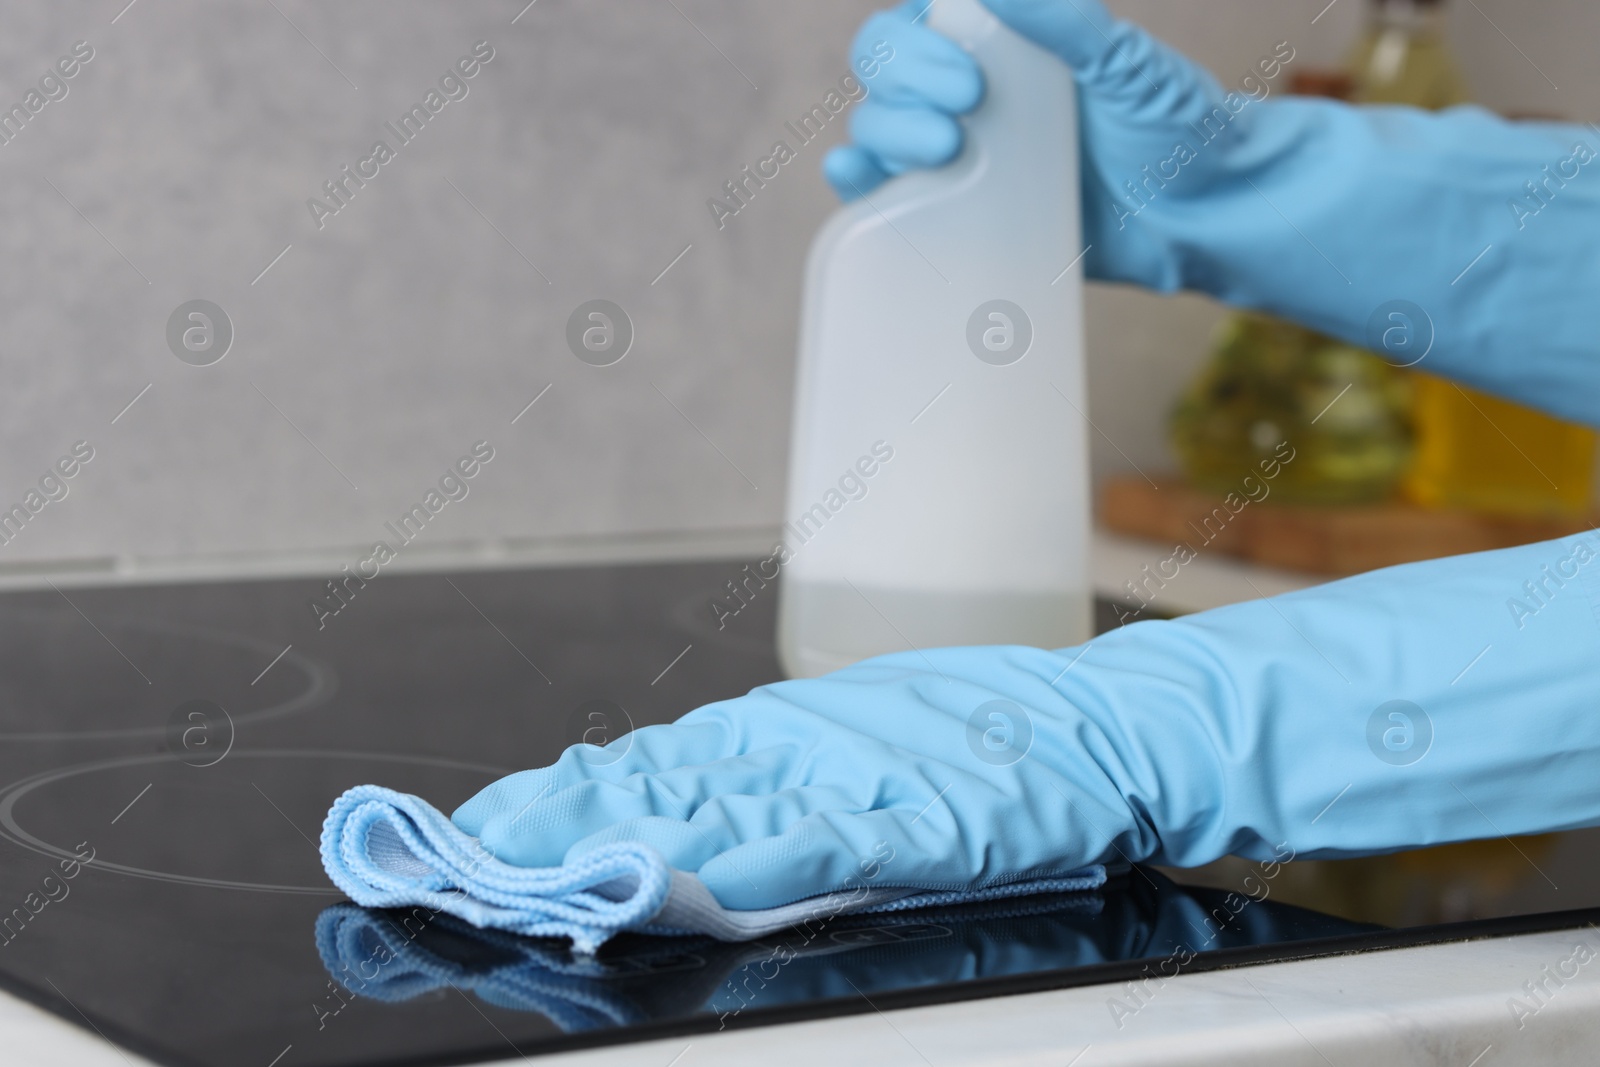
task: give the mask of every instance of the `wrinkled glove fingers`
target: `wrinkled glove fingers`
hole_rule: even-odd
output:
[[[891,176],[891,170],[871,153],[855,145],[842,145],[831,149],[824,159],[823,166],[824,176],[840,200],[847,202],[866,196]]]
[[[560,780],[557,767],[549,766],[518,772],[501,778],[484,788],[456,809],[451,818],[453,823],[464,832],[475,836],[480,835],[485,822],[494,817],[513,811],[533,798],[552,790]]]
[[[737,740],[718,722],[692,724],[680,723],[646,727],[622,736],[605,747],[579,744],[569,747],[555,764],[506,776],[483,789],[454,812],[451,820],[465,832],[479,837],[489,818],[514,812],[561,789],[589,781],[620,782],[632,776],[681,767],[703,766],[737,754]]]
[[[950,114],[963,114],[975,108],[983,97],[984,77],[975,60],[957,44],[922,24],[912,23],[902,10],[882,12],[869,18],[858,33],[851,48],[852,72],[860,76],[871,97],[894,104],[927,106]]]
[[[971,111],[981,101],[985,87],[981,69],[962,48],[917,20],[916,4],[909,4],[871,16],[858,31],[850,51],[852,72],[869,93],[856,112],[889,106],[895,111],[881,113],[867,127],[857,128],[852,119],[853,143],[833,149],[824,160],[823,174],[840,198],[847,201],[867,195],[890,177],[910,168],[943,164],[960,152],[961,129],[951,116]],[[890,128],[897,117],[906,118],[908,128],[897,131]]]
[[[959,154],[963,141],[963,131],[959,122],[946,113],[925,106],[888,104],[869,98],[857,107],[849,119],[853,144],[871,154],[891,173],[913,168],[934,167],[948,163]]]
[[[649,817],[692,822],[702,807],[728,794],[770,794],[781,789],[789,763],[789,753],[773,749],[703,765],[675,768],[656,774],[634,774],[615,782],[588,777],[563,787],[556,778],[547,779],[545,789],[513,810],[504,808],[483,821],[477,835],[498,858],[518,866],[553,866],[561,864],[572,844],[616,824]]]
[[[804,786],[762,795],[728,795],[715,797],[702,804],[687,821],[674,817],[648,816],[612,824],[589,834],[568,848],[565,858],[568,862],[595,848],[620,841],[631,841],[654,846],[674,869],[694,872],[717,856],[750,841],[776,836],[806,817],[825,811],[865,811],[861,798],[851,796],[847,790],[831,786]]]
[[[947,832],[909,808],[850,812],[832,810],[816,812],[788,826],[782,833],[740,844],[706,861],[698,871],[700,879],[725,908],[754,909],[825,894],[840,894],[849,899],[875,887],[927,883],[955,846]]]

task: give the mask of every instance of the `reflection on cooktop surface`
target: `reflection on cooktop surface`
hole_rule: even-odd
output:
[[[758,599],[719,631],[708,605],[744,561],[383,577],[320,627],[308,604],[323,583],[295,580],[4,593],[0,607],[0,984],[164,1064],[302,1067],[472,1062],[581,1045],[1074,984],[1461,935],[1463,927],[1415,929],[1418,924],[1554,912],[1600,905],[1593,832],[1338,863],[1220,864],[1192,873],[1135,868],[1100,892],[850,919],[733,946],[699,939],[620,938],[595,958],[575,957],[562,944],[482,932],[426,910],[371,911],[346,903],[323,877],[315,843],[329,802],[349,785],[371,781],[424,796],[447,811],[504,772],[551,762],[567,744],[663,721],[779,677],[772,646],[774,598]],[[1471,928],[1474,933],[1576,923],[1570,915]]]
[[[1152,960],[1151,974],[1174,974],[1188,962],[1181,946],[1203,942],[1210,951],[1365,933],[1372,929],[1266,900],[1227,926],[1211,918],[1225,894],[1212,890],[1186,891],[1158,873],[1140,871],[1108,893],[1050,894],[999,903],[965,905],[884,916],[845,917],[736,945],[704,939],[630,937],[608,944],[597,957],[574,956],[559,944],[475,929],[447,915],[334,905],[317,916],[316,938],[324,964],[337,986],[320,1003],[324,1024],[361,998],[430,1012],[441,999],[454,1012],[458,993],[484,1005],[533,1016],[544,1029],[575,1035],[654,1022],[713,1021],[717,1029],[741,1022],[747,1013],[797,1007],[810,1009],[955,984],[975,984],[1139,959]]]

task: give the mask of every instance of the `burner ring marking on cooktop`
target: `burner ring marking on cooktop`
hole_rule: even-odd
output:
[[[306,676],[308,686],[303,692],[281,703],[232,717],[235,724],[261,722],[309,710],[324,703],[338,691],[338,678],[333,668],[293,649],[281,650],[274,644],[254,637],[183,625],[145,620],[124,620],[113,620],[120,625],[230,646],[264,656],[267,660],[282,655],[274,668],[292,666]],[[67,731],[0,731],[0,741],[33,741],[96,740],[161,736],[166,732],[166,725]]]
[[[38,838],[21,827],[16,820],[14,808],[20,799],[37,788],[60,780],[100,771],[142,765],[183,762],[177,755],[163,753],[106,759],[40,773],[11,784],[0,790],[0,836],[30,851],[58,859],[77,859],[76,853]],[[315,759],[343,759],[408,764],[485,773],[497,779],[513,772],[506,768],[434,757],[386,753],[352,752],[332,750],[263,750],[231,753],[230,760],[284,758]],[[225,889],[294,894],[343,895],[330,885],[306,886],[280,885],[175,874],[95,859],[90,866],[137,878],[181,884]]]

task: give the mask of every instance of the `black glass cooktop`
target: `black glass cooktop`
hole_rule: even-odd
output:
[[[1489,843],[1347,863],[1218,864],[1194,873],[1135,868],[1098,892],[849,920],[733,946],[697,939],[619,938],[595,958],[573,957],[561,943],[480,932],[446,917],[362,909],[343,901],[322,875],[315,842],[329,802],[349,785],[372,781],[419,794],[448,811],[500,774],[549,762],[572,741],[603,741],[775,679],[772,597],[758,597],[719,631],[709,603],[744,562],[384,576],[350,592],[337,614],[316,614],[308,602],[329,592],[321,580],[30,590],[0,597],[0,986],[165,1064],[293,1067],[464,1063],[601,1043],[1391,945],[1580,924],[1600,899],[1593,833]]]

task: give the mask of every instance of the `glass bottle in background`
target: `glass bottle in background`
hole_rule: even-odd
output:
[[[1416,456],[1401,485],[1404,494],[1418,504],[1514,515],[1583,515],[1589,507],[1596,442],[1594,431],[1419,371],[1413,373]],[[1467,102],[1469,93],[1444,36],[1445,0],[1371,0],[1368,26],[1347,63],[1356,102],[1400,104],[1436,109]]]
[[[1442,109],[1469,101],[1468,89],[1445,39],[1445,0],[1370,0],[1367,25],[1347,64],[1352,81],[1352,99],[1361,103],[1405,104],[1432,110]]]
[[[1285,441],[1293,448],[1293,460],[1282,465],[1271,490],[1279,501],[1330,505],[1369,502],[1388,496],[1410,460],[1409,383],[1402,373],[1369,352],[1336,342],[1316,332],[1257,313],[1234,313],[1223,323],[1206,366],[1180,397],[1170,424],[1171,440],[1190,484],[1217,493],[1239,492],[1243,476],[1255,473],[1261,460],[1270,460]]]
[[[1389,496],[1410,462],[1412,450],[1410,378],[1374,354],[1258,313],[1234,312],[1222,323],[1205,366],[1180,397],[1169,423],[1169,437],[1189,484],[1217,493],[1238,492],[1243,476],[1253,473],[1285,441],[1294,449],[1292,462],[1283,464],[1273,486],[1274,499],[1286,502],[1332,505],[1372,502]],[[1349,97],[1352,80],[1340,71],[1300,71],[1290,88],[1295,94]]]

